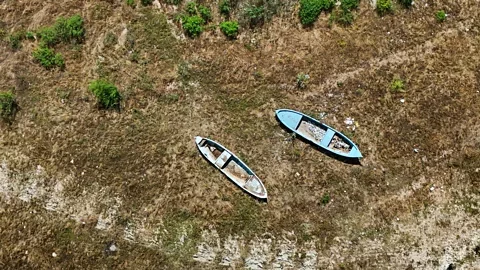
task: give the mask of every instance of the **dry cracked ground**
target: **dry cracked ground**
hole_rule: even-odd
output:
[[[0,63],[0,91],[13,90],[19,107],[13,121],[0,123],[0,268],[5,269],[224,269],[235,268],[258,269],[480,269],[480,0],[445,1],[417,0],[409,11],[395,4],[395,13],[380,17],[370,2],[362,0],[352,26],[329,25],[327,12],[311,28],[300,27],[297,1],[263,1],[271,14],[262,25],[250,28],[245,22],[243,10],[248,3],[237,0],[231,17],[243,23],[237,40],[227,40],[216,26],[222,21],[216,0],[202,2],[213,9],[213,23],[196,39],[186,37],[177,18],[186,3],[177,6],[155,1],[150,6],[133,8],[118,0],[102,1],[1,0],[0,5],[1,48]],[[347,164],[326,155],[288,134],[273,117],[277,108],[290,108],[311,114],[347,134],[356,142],[364,156],[360,165]],[[7,42],[8,36],[19,31],[34,31],[54,23],[57,17],[79,14],[85,19],[86,37],[81,45],[60,44],[54,48],[65,56],[65,70],[46,70],[31,58],[38,40],[23,40],[19,49],[13,50]],[[193,139],[197,135],[213,138],[243,158],[263,181],[269,193],[269,203],[259,202],[243,193],[198,155]],[[87,88],[90,81],[102,77],[116,84],[123,97],[120,110],[100,110]],[[310,76],[305,89],[296,88],[296,77],[301,72]],[[404,80],[404,91],[390,91],[393,79]],[[440,24],[434,17],[437,10],[445,10],[448,18]],[[346,118],[354,118],[354,125],[346,125]]]

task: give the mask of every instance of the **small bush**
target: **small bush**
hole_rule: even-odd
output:
[[[121,98],[121,96],[116,86],[104,80],[100,79],[91,82],[88,87],[89,91],[91,91],[95,96],[100,107],[107,109],[119,106]]]
[[[399,78],[394,78],[390,86],[390,90],[395,93],[401,93],[405,92],[405,82]]]
[[[298,73],[296,79],[297,84],[297,88],[302,89],[306,88],[308,81],[310,78],[311,77],[307,74],[303,73]]]
[[[55,45],[63,41],[66,42],[79,43],[83,42],[84,37],[85,33],[84,24],[83,18],[79,15],[75,15],[69,18],[59,17],[53,27],[46,27],[38,31],[38,35],[41,41],[46,45],[50,47]]]
[[[126,4],[131,7],[134,8],[135,6],[135,0],[126,0]]]
[[[435,16],[438,22],[442,22],[445,21],[446,17],[446,15],[445,11],[441,10],[440,10],[436,12]]]
[[[186,6],[186,11],[188,14],[192,16],[197,14],[197,7],[195,2],[191,1],[192,2],[188,2]]]
[[[238,33],[239,25],[238,27],[238,22],[232,21],[221,22],[220,27],[221,31],[229,38],[234,39],[237,37]]]
[[[410,8],[412,6],[413,2],[413,0],[399,0],[400,4],[404,7],[406,8]]]
[[[328,194],[324,194],[321,199],[322,206],[323,205],[327,205],[330,201],[330,195]]]
[[[198,12],[205,22],[210,22],[212,18],[211,9],[205,6],[201,5],[198,7]]]
[[[0,117],[4,120],[9,121],[13,116],[15,112],[16,106],[15,96],[10,92],[0,92]]]
[[[347,9],[350,10],[358,8],[359,2],[359,0],[341,0],[341,5],[339,6],[343,9]],[[406,0],[401,0],[404,1]]]
[[[40,39],[45,45],[50,47],[58,43],[59,42],[58,39],[57,34],[53,27],[45,27],[47,28],[43,28],[38,31],[38,36]]]
[[[29,40],[34,40],[35,38],[35,34],[33,32],[29,31],[27,33],[26,31],[25,38]]]
[[[144,6],[147,6],[152,4],[153,0],[141,0],[141,4]]]
[[[57,37],[59,41],[69,42],[76,43],[80,43],[83,41],[85,32],[84,25],[84,21],[81,16],[77,14],[69,18],[65,18],[61,17],[55,22],[54,28]]]
[[[34,59],[47,69],[50,69],[55,67],[64,68],[64,61],[63,56],[59,53],[55,54],[54,50],[47,47],[43,44],[41,44],[38,48],[33,51],[33,55]]]
[[[300,8],[299,15],[302,25],[306,26],[310,26],[311,25],[316,21],[322,10],[326,11],[332,9],[334,5],[334,1],[332,0],[300,0]]]
[[[378,14],[382,16],[388,13],[394,12],[393,11],[393,5],[391,0],[377,0],[376,6],[376,10]]]
[[[203,29],[202,25],[205,23],[203,19],[199,16],[187,16],[182,19],[182,26],[187,35],[191,37],[196,37],[200,35],[203,31]]]
[[[219,3],[219,8],[220,14],[221,14],[228,18],[230,15],[231,8],[229,0],[221,0],[220,5]]]
[[[249,23],[250,26],[253,27],[264,23],[264,7],[262,6],[248,5],[244,10],[244,15]]]

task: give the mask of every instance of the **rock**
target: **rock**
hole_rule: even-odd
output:
[[[52,254],[52,258],[53,256],[54,258],[58,256],[54,251]]]
[[[104,250],[107,255],[113,255],[118,251],[118,247],[116,246],[114,241],[110,241],[112,242],[108,242],[105,248],[105,250]]]

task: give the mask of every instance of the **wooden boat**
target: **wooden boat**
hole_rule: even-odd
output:
[[[362,158],[362,155],[355,144],[343,134],[325,124],[324,124],[313,118],[297,111],[285,109],[276,110],[276,115],[279,121],[289,129],[300,136],[317,146],[339,156],[347,158]]]
[[[216,142],[215,141],[197,136],[195,138],[195,142],[199,150],[205,158],[224,174],[233,182],[248,193],[257,198],[265,200],[267,199],[267,192],[262,182],[249,167],[245,164],[236,156],[223,146]]]

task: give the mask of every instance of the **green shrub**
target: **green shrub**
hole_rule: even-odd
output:
[[[212,18],[211,9],[205,6],[201,5],[198,7],[198,11],[200,15],[204,20],[206,22],[210,22]]]
[[[446,19],[446,15],[447,16],[445,12],[446,11],[440,10],[436,12],[435,16],[438,22],[442,22]]]
[[[265,11],[263,6],[247,5],[244,10],[244,14],[251,27],[261,24],[263,24],[264,20],[264,11]]]
[[[26,31],[25,38],[29,40],[34,40],[35,38],[35,34],[33,32],[29,31],[27,33]]]
[[[391,0],[377,0],[376,6],[376,10],[378,14],[382,16],[388,13],[394,12],[393,11],[393,5]]]
[[[116,86],[104,80],[100,79],[91,82],[88,87],[89,91],[91,91],[95,96],[100,107],[107,109],[119,106],[121,98],[121,96]]]
[[[410,8],[412,6],[413,0],[399,0],[400,4],[406,8]]]
[[[203,29],[202,25],[205,23],[203,19],[199,16],[187,16],[182,19],[182,25],[184,30],[188,36],[192,37],[196,37],[200,35],[203,31]]]
[[[43,28],[38,31],[38,35],[41,41],[46,45],[50,47],[55,45],[63,41],[66,42],[79,43],[83,42],[85,33],[84,24],[83,18],[79,15],[75,15],[67,19],[63,17],[58,18],[56,22],[53,27],[47,27]]]
[[[50,47],[58,43],[59,42],[58,39],[57,34],[53,27],[47,27],[39,30],[37,34],[40,39],[45,45]]]
[[[220,14],[224,15],[225,17],[229,17],[230,15],[231,8],[229,0],[221,0],[220,5],[219,3],[219,8]]]
[[[343,9],[347,9],[350,10],[358,8],[359,2],[359,0],[341,0],[341,5],[339,6]],[[407,0],[403,0],[401,1],[405,1]]]
[[[84,25],[84,21],[81,16],[77,14],[69,18],[60,17],[56,22],[54,26],[54,30],[59,41],[69,42],[76,43],[80,43],[83,41],[85,32]]]
[[[310,26],[311,25],[316,21],[322,10],[326,11],[332,9],[334,5],[334,1],[332,0],[300,0],[300,8],[299,15],[302,25],[306,26]]]
[[[223,33],[229,38],[234,39],[237,37],[239,28],[238,23],[239,22],[233,21],[226,21],[221,23],[220,24],[220,28]]]
[[[141,0],[141,2],[143,6],[147,6],[152,4],[153,0]]]
[[[43,44],[41,44],[38,48],[33,51],[33,55],[34,59],[47,69],[50,69],[55,67],[64,68],[64,61],[63,56],[59,53],[55,53],[54,50],[47,47]]]
[[[192,16],[197,14],[197,7],[195,2],[191,1],[192,2],[188,2],[186,6],[186,11],[188,14]]]
[[[16,106],[15,96],[10,92],[0,92],[0,118],[7,121],[11,119],[13,116],[15,112]]]
[[[394,78],[390,86],[390,90],[395,93],[404,93],[405,91],[405,82],[399,78],[397,77],[395,78]]]
[[[135,0],[126,0],[126,4],[131,7],[134,8],[135,6]]]

